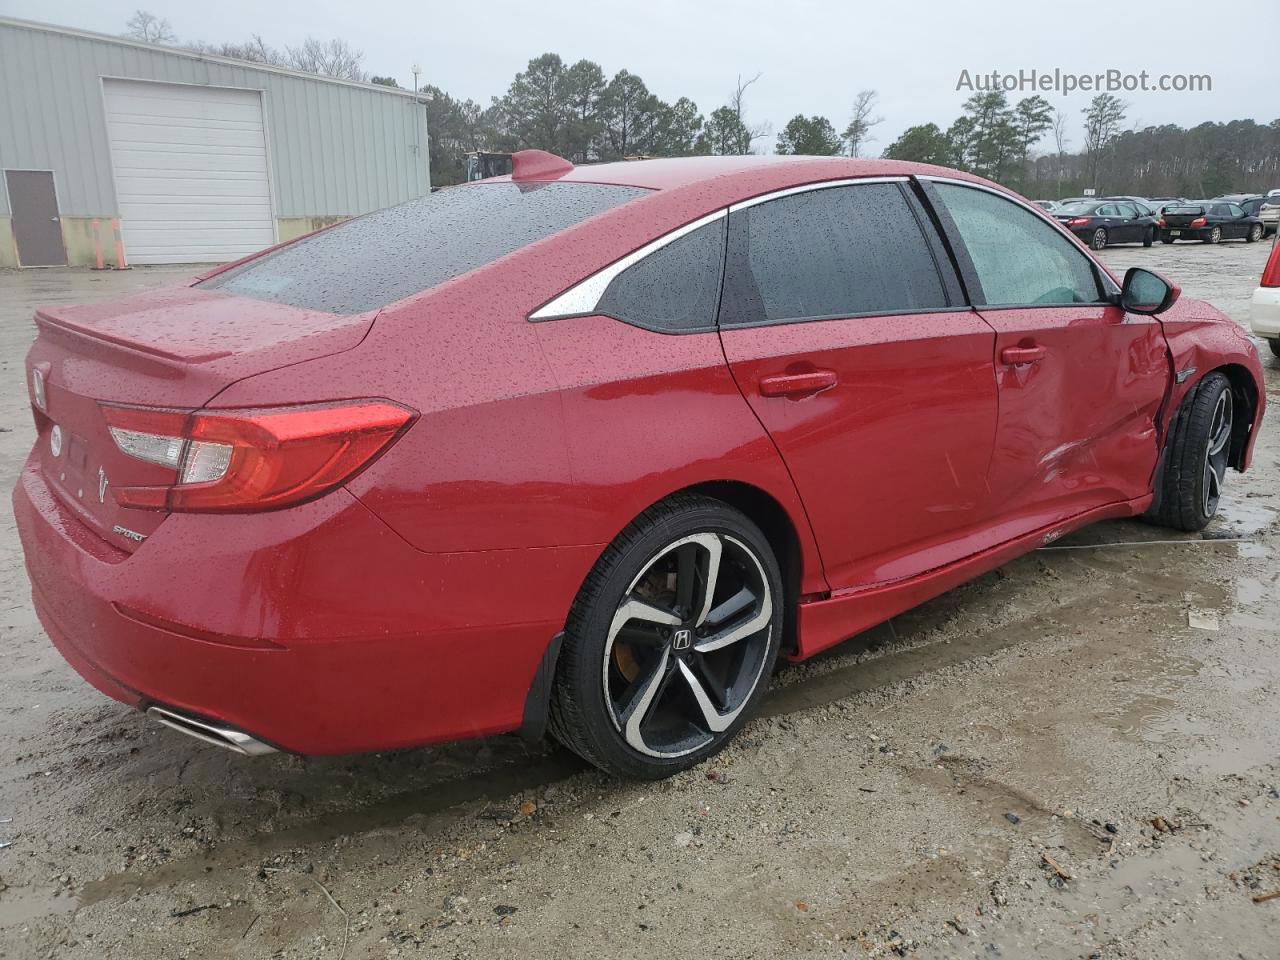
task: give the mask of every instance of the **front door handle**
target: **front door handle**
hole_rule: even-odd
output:
[[[1047,350],[1042,346],[1030,346],[1028,347],[1007,347],[1001,350],[1000,357],[1001,362],[1006,365],[1014,365],[1038,362],[1046,356]]]
[[[759,389],[762,396],[771,397],[785,396],[796,397],[815,394],[836,384],[838,379],[836,371],[823,369],[803,373],[768,376],[759,380]]]

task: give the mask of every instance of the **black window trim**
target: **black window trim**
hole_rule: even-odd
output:
[[[958,271],[968,293],[970,306],[979,311],[1026,309],[1078,309],[1091,306],[1117,306],[1120,292],[1119,287],[1082,246],[1077,238],[1056,220],[1045,215],[1045,211],[1015,195],[964,179],[927,174],[914,177],[939,224],[951,250]],[[966,187],[992,194],[1038,215],[1040,219],[1055,228],[1077,247],[1089,265],[1098,291],[1099,299],[1085,303],[1059,304],[987,304],[977,274],[962,237],[943,200],[932,186],[937,183]]]
[[[928,219],[929,212],[910,188],[913,178],[907,175],[890,175],[847,178],[800,185],[760,195],[729,206],[730,219],[726,236],[726,262],[722,277],[721,311],[717,315],[717,327],[722,330],[734,330],[836,320],[971,312],[974,308],[968,303],[962,279],[957,273],[954,261],[947,254],[944,237],[940,235],[935,224]],[[757,320],[748,322],[723,323],[720,319],[724,305],[723,293],[728,274],[728,257],[732,255],[734,246],[732,213],[771,201],[817,190],[886,183],[897,185],[906,205],[918,227],[935,268],[944,295],[949,302],[948,306],[910,309],[895,309]]]

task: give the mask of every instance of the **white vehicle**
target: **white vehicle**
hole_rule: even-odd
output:
[[[1267,342],[1273,354],[1280,357],[1280,242],[1276,242],[1263,272],[1260,285],[1254,292],[1251,303],[1250,321],[1253,333]]]
[[[1264,229],[1267,234],[1275,234],[1280,226],[1280,188],[1268,193],[1258,214],[1259,218],[1263,221]]]

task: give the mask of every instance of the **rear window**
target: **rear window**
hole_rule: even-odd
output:
[[[1096,204],[1084,202],[1074,202],[1061,205],[1055,210],[1055,214],[1072,215],[1091,215],[1096,208]]]
[[[1164,207],[1164,213],[1169,214],[1191,214],[1200,215],[1204,213],[1203,207],[1195,205],[1170,204]]]
[[[550,182],[477,184],[443,190],[342,224],[212,277],[199,286],[248,297],[339,314],[358,313],[376,309],[444,282],[649,192],[644,189],[618,185]]]

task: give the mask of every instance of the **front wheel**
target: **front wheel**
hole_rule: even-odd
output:
[[[1252,243],[1261,240],[1263,235],[1263,227],[1257,223],[1251,226],[1246,238],[1246,242]]]
[[[1204,242],[1211,244],[1219,244],[1222,238],[1222,232],[1220,227],[1213,227],[1209,233]]]
[[[1103,250],[1107,245],[1108,239],[1108,235],[1105,228],[1099,227],[1093,233],[1090,240],[1090,245],[1093,250]]]
[[[1185,531],[1202,530],[1217,513],[1230,457],[1235,414],[1233,392],[1225,375],[1216,372],[1208,374],[1184,399],[1172,423],[1161,484],[1159,509],[1149,517],[1162,525]]]
[[[681,494],[645,511],[608,547],[585,582],[569,615],[551,703],[550,731],[562,744],[605,771],[623,777],[658,780],[692,766],[721,750],[744,723],[764,693],[780,647],[785,608],[781,572],[768,540],[749,518],[721,501]]]

